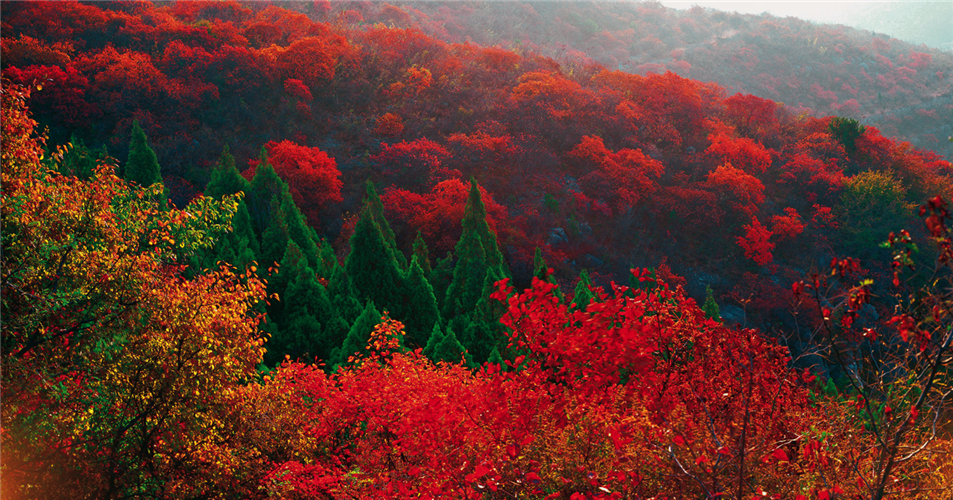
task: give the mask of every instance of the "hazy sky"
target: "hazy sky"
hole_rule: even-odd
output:
[[[725,11],[752,14],[759,14],[766,12],[779,17],[791,16],[816,22],[842,24],[860,29],[873,31],[914,43],[925,43],[930,46],[953,51],[953,0],[875,1],[754,1],[662,0],[662,4],[672,8],[686,9],[694,5],[699,5]]]

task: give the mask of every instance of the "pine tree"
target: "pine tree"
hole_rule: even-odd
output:
[[[710,285],[706,287],[706,298],[702,306],[702,309],[707,317],[716,321],[721,321],[720,310],[718,305],[713,296],[713,291]]]
[[[295,338],[303,339],[302,351],[296,354],[300,356],[307,356],[311,359],[316,357],[322,360],[328,360],[331,350],[344,340],[343,334],[339,339],[331,338],[334,330],[341,331],[341,325],[334,322],[343,323],[343,319],[336,315],[324,286],[318,281],[311,267],[305,267],[288,287],[285,294],[285,329]],[[306,325],[311,331],[302,330]]]
[[[412,259],[403,281],[405,286],[407,301],[404,305],[404,320],[406,334],[405,341],[411,348],[422,345],[435,324],[439,321],[439,314],[432,288],[425,276],[423,270],[419,264],[415,254]]]
[[[542,255],[541,249],[537,247],[534,254],[534,263],[533,267],[534,271],[534,277],[539,279],[542,281],[557,285],[557,288],[553,291],[558,298],[563,299],[562,293],[559,289],[555,278],[551,273],[548,265]]]
[[[437,264],[432,270],[429,279],[434,291],[435,298],[437,301],[439,310],[444,311],[446,293],[453,278],[454,270],[454,257],[452,252],[449,252],[447,256],[442,259],[437,259]]]
[[[423,350],[423,354],[428,358],[435,361],[434,354],[436,348],[444,338],[444,334],[441,329],[439,322],[434,324],[434,325],[429,338]]]
[[[498,349],[494,347],[489,356],[487,360],[488,364],[492,363],[500,366],[500,368],[505,370],[506,366],[502,357]]]
[[[380,322],[381,314],[374,305],[373,301],[369,301],[365,307],[364,310],[351,327],[343,345],[338,352],[338,356],[333,361],[333,366],[342,365],[350,363],[349,359],[353,356],[360,356],[364,354],[371,333],[376,325]]]
[[[261,243],[260,256],[262,265],[269,265],[273,262],[279,262],[282,258],[288,239],[294,240],[308,260],[308,265],[317,268],[318,249],[314,231],[306,225],[304,217],[295,205],[287,184],[277,174],[268,162],[267,153],[263,147],[260,160],[251,183],[247,204],[253,228]]]
[[[473,367],[474,363],[463,345],[459,341],[453,331],[448,329],[448,331],[434,349],[433,358],[434,362],[444,361],[450,363],[460,363],[462,359],[464,364],[469,367]]]
[[[132,125],[128,156],[124,172],[124,178],[145,187],[162,182],[158,161],[153,149],[149,146],[147,136],[136,119]]]
[[[420,229],[418,230],[417,235],[413,244],[413,255],[417,257],[418,264],[419,264],[428,280],[430,280],[432,270],[429,259],[429,251],[425,241],[422,237]]]
[[[497,343],[500,329],[497,319],[492,317],[492,307],[487,296],[492,292],[494,282],[509,276],[494,234],[486,221],[486,213],[478,185],[472,180],[462,223],[462,235],[455,248],[456,263],[453,271],[453,275],[442,304],[443,316],[455,330],[463,332],[463,343],[477,362],[484,362]]]
[[[585,310],[590,303],[595,299],[595,296],[590,289],[592,284],[587,270],[583,269],[580,274],[580,279],[574,291],[573,303],[575,303],[575,308],[581,310]]]
[[[370,299],[390,313],[392,317],[401,320],[405,319],[401,296],[404,291],[402,275],[391,248],[387,244],[378,224],[374,220],[372,210],[366,206],[356,226],[350,241],[351,250],[345,262],[345,270],[362,300]]]
[[[280,204],[277,200],[283,191],[287,191],[287,185],[278,176],[273,167],[269,164],[266,149],[262,148],[260,155],[259,162],[247,193],[247,203],[255,232],[264,246],[265,242],[262,238],[265,231],[276,220],[276,212]]]
[[[136,183],[143,187],[147,187],[157,183],[162,184],[161,170],[156,156],[153,150],[149,145],[146,135],[136,119],[132,125],[128,156],[124,167],[123,176],[126,180]],[[167,194],[164,190],[158,198],[160,207],[165,207],[167,202]]]
[[[337,314],[349,324],[353,323],[363,310],[358,299],[357,293],[350,279],[345,272],[344,267],[335,262],[329,282],[328,287],[328,293]],[[346,330],[343,335],[346,336],[347,332]],[[341,340],[343,343],[343,336]]]
[[[71,136],[69,143],[72,147],[66,152],[60,165],[60,173],[64,175],[72,175],[83,180],[87,180],[94,176],[95,170],[99,163],[107,159],[108,155],[105,144],[99,150],[90,150],[84,143],[81,138],[76,137],[75,134]]]
[[[204,192],[205,195],[213,198],[220,199],[227,195],[232,195],[241,192],[247,196],[251,190],[251,183],[240,174],[236,166],[234,158],[230,153],[228,145],[226,144],[219,159],[213,167],[210,178]]]
[[[192,267],[197,271],[216,267],[219,261],[228,263],[241,270],[257,262],[260,251],[258,239],[254,232],[245,197],[238,201],[238,208],[232,220],[232,231],[223,236],[211,250],[197,253],[192,260]],[[205,195],[219,200],[225,196],[250,192],[250,183],[241,176],[235,166],[234,159],[226,146],[219,160],[213,168],[210,180],[206,187]]]
[[[408,263],[405,256],[397,249],[395,234],[389,224],[384,215],[384,207],[382,201],[376,191],[374,184],[368,180],[366,184],[366,192],[365,205],[370,209],[370,213],[374,221],[378,226],[386,244],[394,254],[394,257],[401,270],[406,270]]]

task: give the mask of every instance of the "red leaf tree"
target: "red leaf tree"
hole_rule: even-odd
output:
[[[341,190],[342,186],[341,173],[337,167],[336,161],[318,148],[303,146],[287,140],[279,142],[269,141],[265,146],[269,156],[269,161],[277,172],[289,185],[290,191],[296,205],[307,218],[311,225],[319,225],[321,210],[330,204],[342,201]],[[251,160],[252,170],[245,173],[252,177],[259,160]]]

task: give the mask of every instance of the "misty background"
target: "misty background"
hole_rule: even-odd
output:
[[[794,17],[818,23],[840,24],[858,29],[881,33],[908,42],[945,50],[953,50],[953,1],[868,1],[810,1],[802,2],[780,1],[667,1],[660,2],[665,6],[678,9],[687,9],[694,5],[730,12],[745,14],[760,14],[766,12],[778,17]]]

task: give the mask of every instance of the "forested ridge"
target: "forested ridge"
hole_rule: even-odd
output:
[[[3,174],[2,494],[11,498],[409,498],[940,498],[953,493],[951,330],[949,198],[951,164],[940,155],[890,137],[856,119],[872,116],[873,96],[859,83],[851,99],[818,97],[830,83],[780,57],[771,64],[793,69],[815,104],[783,105],[760,86],[755,96],[699,81],[687,49],[664,66],[630,46],[627,61],[606,64],[613,44],[593,41],[609,55],[555,54],[556,34],[588,40],[627,30],[678,29],[662,46],[754,21],[695,9],[679,17],[652,3],[606,17],[607,5],[511,4],[505,8],[565,17],[576,33],[554,22],[551,38],[513,44],[508,34],[471,21],[483,13],[476,4],[5,2],[2,22]],[[881,115],[949,94],[926,95],[937,82],[948,86],[950,55],[873,40],[892,86]],[[766,60],[771,47],[815,29],[788,20],[758,24],[758,56],[726,39],[726,53]],[[867,49],[845,39],[837,54]]]

